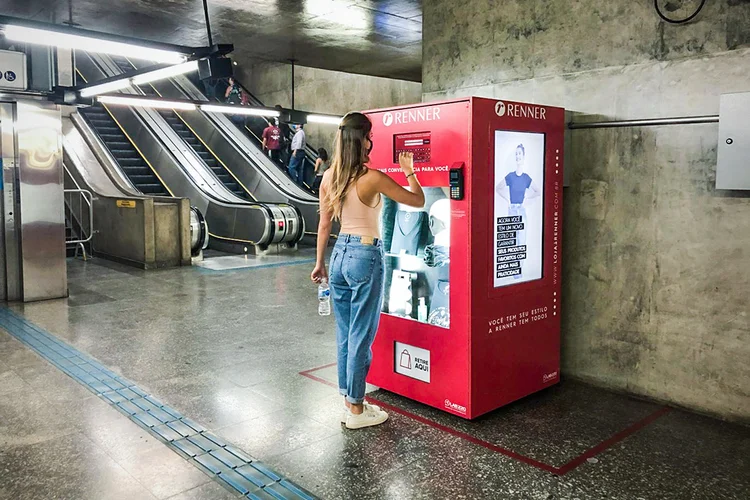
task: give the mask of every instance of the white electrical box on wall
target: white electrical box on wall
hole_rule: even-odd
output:
[[[735,190],[750,190],[750,125],[747,120],[750,115],[750,92],[720,95],[719,135],[716,183],[716,189]]]
[[[19,90],[27,90],[27,61],[26,54],[14,51],[0,50],[0,89]]]

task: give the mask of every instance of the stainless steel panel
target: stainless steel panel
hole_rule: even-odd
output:
[[[27,302],[67,296],[67,288],[62,153],[61,141],[62,133],[60,108],[52,105],[30,101],[19,101],[17,105],[16,130],[18,149],[18,168],[20,212],[22,271],[22,299]]]
[[[721,95],[720,102],[717,168],[716,179],[716,189],[750,190],[750,129],[747,118],[750,113],[750,92]]]
[[[1,293],[4,300],[14,301],[22,299],[21,279],[20,248],[17,219],[18,208],[16,195],[17,191],[16,180],[17,148],[15,133],[15,124],[16,108],[14,103],[0,103],[0,154],[2,154],[3,219],[2,246],[0,246],[3,256],[2,272],[3,276]]]
[[[57,71],[56,80],[58,86],[75,86],[75,77],[73,55],[73,50],[66,48],[56,48],[56,67]]]

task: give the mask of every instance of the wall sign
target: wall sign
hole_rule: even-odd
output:
[[[0,50],[0,89],[23,90],[27,90],[27,83],[26,54],[20,52]]]
[[[136,204],[135,200],[117,200],[116,204],[118,208],[129,208],[133,209],[136,208]]]

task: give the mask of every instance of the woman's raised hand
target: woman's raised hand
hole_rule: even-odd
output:
[[[404,174],[408,176],[414,172],[414,162],[413,157],[414,157],[413,153],[409,152],[401,152],[399,155],[399,165]]]

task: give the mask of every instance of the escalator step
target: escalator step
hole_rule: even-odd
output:
[[[106,141],[117,142],[118,140],[122,142],[123,139],[126,139],[125,135],[118,131],[111,132],[107,132],[97,129],[101,138]]]
[[[137,167],[131,167],[123,168],[123,171],[129,176],[142,176],[140,177],[149,176],[153,176],[152,170],[147,166]]]
[[[122,158],[116,157],[118,162],[123,168],[132,167],[138,167],[143,166],[143,160],[140,158]]]
[[[142,192],[146,194],[159,195],[168,196],[164,189],[161,185],[157,184],[136,184],[136,187]]]
[[[138,186],[145,185],[158,185],[161,187],[157,179],[153,175],[145,176],[133,175],[128,177],[134,185]]]
[[[112,123],[114,122],[110,119],[108,120],[103,117],[102,118],[94,117],[90,117],[89,120],[90,124],[95,128],[100,129],[114,129],[118,128]]]
[[[120,158],[128,158],[126,159],[135,158],[141,158],[137,151],[134,149],[116,150],[112,150],[110,147],[110,150],[115,157]]]

